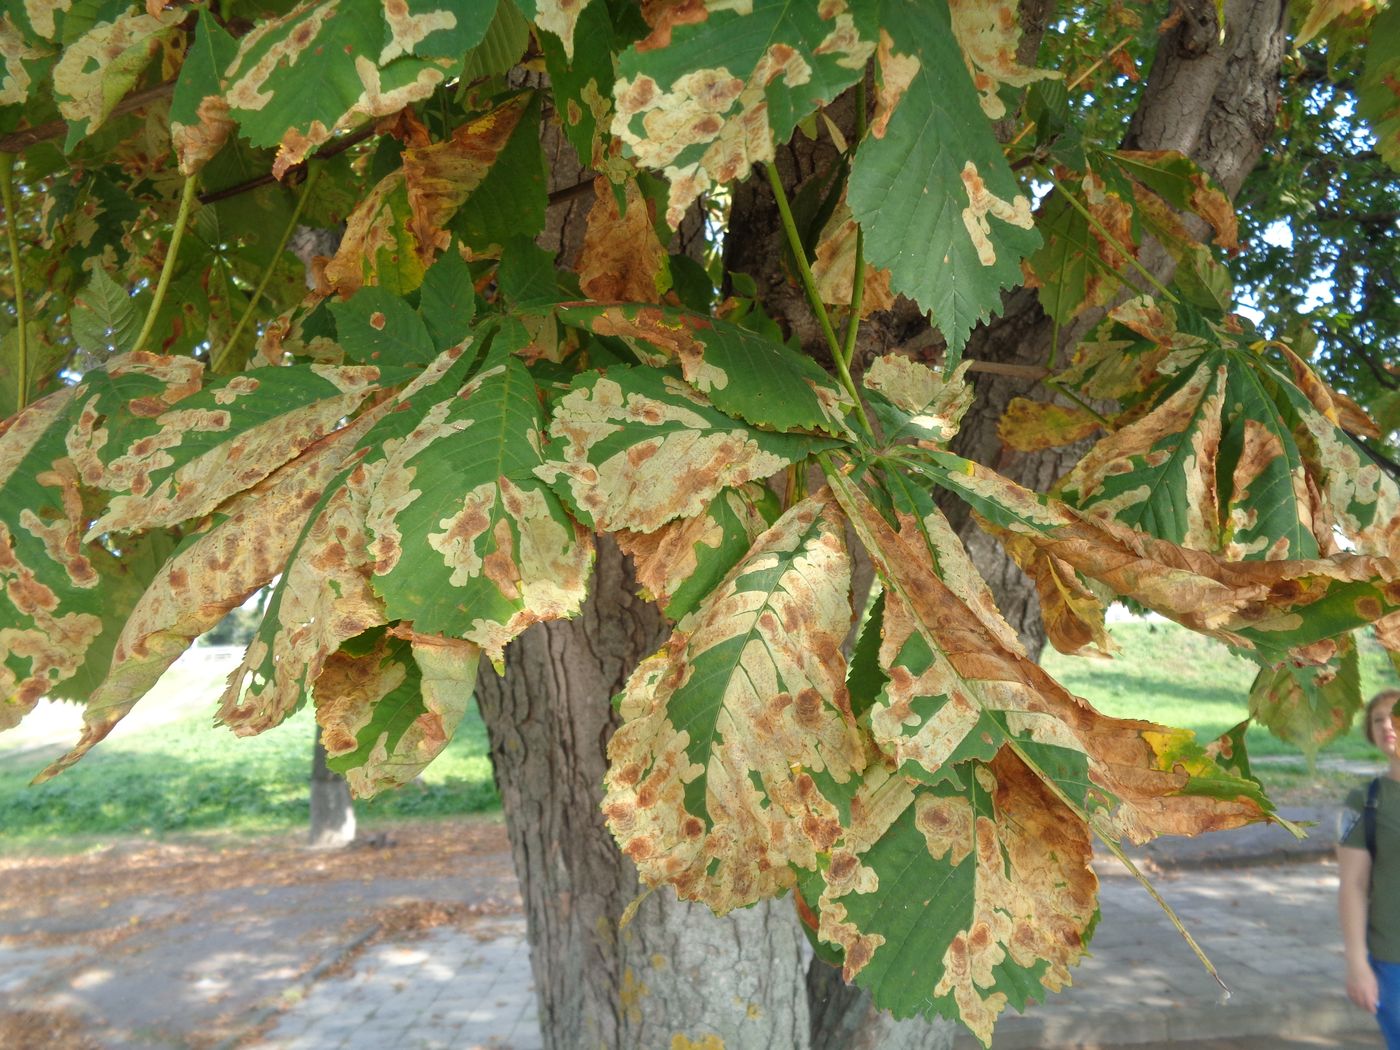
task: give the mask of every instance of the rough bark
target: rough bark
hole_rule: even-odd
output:
[[[631,864],[621,856],[599,813],[606,743],[617,723],[607,698],[617,692],[636,663],[659,646],[668,632],[653,606],[635,597],[629,566],[612,542],[600,546],[593,591],[579,618],[534,629],[510,647],[504,679],[484,670],[476,692],[491,739],[492,756],[527,914],[533,969],[546,1048],[647,1048],[669,1046],[678,1033],[697,1043],[714,1034],[729,1048],[805,1047],[807,1016],[802,987],[802,937],[788,899],[716,918],[705,909],[679,903],[668,889],[648,895],[624,929],[618,923],[640,890]]]
[[[356,817],[348,785],[343,777],[329,769],[327,765],[327,753],[322,743],[320,728],[318,724],[313,745],[312,768],[310,778],[310,803],[308,843],[312,848],[325,849],[341,848],[350,845],[356,838]]]

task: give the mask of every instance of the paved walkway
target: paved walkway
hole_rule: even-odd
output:
[[[386,879],[377,876],[257,889],[206,892],[175,909],[157,876],[131,897],[113,903],[101,922],[137,931],[108,947],[65,936],[102,929],[95,915],[63,907],[62,898],[26,919],[0,922],[0,1010],[54,1010],[83,1019],[85,1031],[105,1047],[139,1050],[220,1046],[272,1050],[536,1050],[540,1045],[525,934],[505,854],[474,857],[472,878]],[[1221,867],[1223,845],[1211,846],[1211,857],[1157,872],[1152,879],[1210,955],[1234,993],[1228,1000],[1135,880],[1110,866],[1102,873],[1102,922],[1072,988],[1024,1014],[1003,1016],[994,1049],[1117,1047],[1237,1050],[1382,1047],[1366,1018],[1343,995],[1341,949],[1335,921],[1336,865],[1271,838],[1255,849],[1242,837],[1233,847],[1240,859],[1294,856],[1293,863]],[[427,900],[455,910],[449,923],[426,923],[397,934],[391,922],[368,941],[364,915],[396,914]],[[1160,852],[1145,859],[1160,866],[1183,858]],[[977,1045],[965,1036],[958,1050]]]

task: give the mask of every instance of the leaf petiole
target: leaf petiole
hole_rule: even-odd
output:
[[[211,360],[210,373],[220,373],[249,322],[278,265],[310,196],[310,192],[318,177],[322,166],[313,159],[308,162],[307,175],[291,215],[274,250],[271,260],[233,330],[221,349]]]
[[[842,355],[842,349],[816,286],[786,194],[774,164],[768,163],[764,167],[778,207],[785,234],[798,268],[806,296],[814,311],[826,339],[841,381],[853,401],[857,416],[866,434],[873,437],[873,430],[850,373],[848,365]]]
[[[17,326],[17,375],[16,412],[22,411],[27,402],[28,364],[27,322],[25,296],[22,279],[16,201],[13,183],[13,172],[17,154],[6,153],[0,165],[0,193],[3,197],[10,264],[14,283]]]
[[[192,173],[185,180],[167,254],[160,273],[152,302],[144,320],[142,327],[133,345],[133,352],[142,350],[155,325],[156,318],[168,290],[184,234],[196,195],[198,176]]]

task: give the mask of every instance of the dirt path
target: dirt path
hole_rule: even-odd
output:
[[[520,907],[503,826],[490,818],[394,825],[377,830],[371,844],[336,853],[309,852],[290,836],[229,845],[133,843],[79,856],[0,858],[0,1046],[17,1050],[89,1050],[95,1046],[213,1048],[244,1033],[312,975],[381,938],[400,940],[448,925],[479,927],[489,937],[490,917],[518,915]]]

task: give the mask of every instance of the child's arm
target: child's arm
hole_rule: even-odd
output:
[[[1339,917],[1345,952],[1348,994],[1352,1001],[1372,1014],[1376,1013],[1379,994],[1377,979],[1369,963],[1366,946],[1369,888],[1372,861],[1368,850],[1341,846],[1337,852],[1340,870]]]

